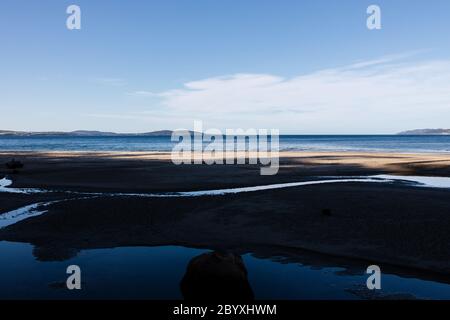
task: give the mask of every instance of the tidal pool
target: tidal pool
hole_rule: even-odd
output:
[[[177,246],[143,247],[122,247],[116,248],[83,250],[74,257],[61,261],[38,261],[33,254],[34,247],[28,244],[0,241],[0,299],[183,299],[179,284],[185,274],[188,263],[195,257],[211,250],[189,248]],[[257,257],[250,252],[241,256],[248,274],[248,280],[256,299],[344,299],[393,298],[450,299],[450,284],[442,282],[426,280],[412,277],[383,273],[381,280],[382,289],[375,293],[366,289],[367,276],[364,271],[367,266],[361,265],[348,272],[343,267],[321,267],[284,260],[283,257],[267,258]],[[81,268],[82,290],[68,290],[65,285],[67,277],[66,268],[74,264]]]

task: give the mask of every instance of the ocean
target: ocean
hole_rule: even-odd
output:
[[[420,153],[443,153],[450,152],[450,135],[437,136],[381,135],[282,135],[280,139],[280,151],[354,151]],[[171,151],[177,142],[172,142],[170,136],[84,136],[80,137],[68,136],[40,136],[28,137],[0,136],[0,151]]]

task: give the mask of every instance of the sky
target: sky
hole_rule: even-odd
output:
[[[0,0],[0,130],[49,131],[96,130],[122,132],[145,132],[165,129],[192,128],[195,120],[203,121],[204,128],[279,129],[282,134],[389,134],[415,128],[442,128],[450,126],[450,1],[446,0],[309,0],[87,0],[39,0]],[[81,8],[81,30],[68,30],[66,8],[73,3]],[[369,30],[366,25],[368,5],[377,4],[381,10],[381,30]]]

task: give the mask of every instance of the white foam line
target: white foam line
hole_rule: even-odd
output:
[[[322,180],[310,181],[275,184],[262,186],[246,187],[225,189],[213,190],[202,191],[182,192],[176,193],[182,196],[192,196],[221,195],[260,191],[278,189],[312,185],[323,184],[340,183],[363,182],[379,183],[394,182],[391,180],[386,180],[367,178],[357,178],[353,179],[338,179]]]
[[[56,193],[75,194],[86,195],[84,194],[95,195],[104,195],[104,193],[84,192],[71,191],[61,190],[50,190],[34,188],[12,188],[8,187],[12,184],[12,180],[11,180],[6,177],[5,177],[1,179],[0,180],[0,193],[12,193],[25,194],[48,193]]]
[[[269,190],[286,188],[302,186],[322,184],[339,183],[364,182],[381,183],[395,182],[391,180],[376,178],[363,178],[341,179],[335,178],[337,179],[307,181],[277,184],[259,186],[234,188],[211,190],[192,191],[167,193],[104,193],[103,196],[123,196],[146,197],[188,197],[211,196],[218,196],[222,195]]]
[[[44,189],[26,188],[10,188],[8,187],[12,184],[12,180],[8,179],[5,177],[2,179],[0,179],[0,194],[1,192],[8,193],[16,193],[25,194],[40,193],[44,193],[51,192],[53,191],[42,190]]]
[[[212,196],[250,192],[287,188],[320,184],[343,183],[380,183],[409,182],[416,187],[439,188],[450,188],[450,178],[446,177],[433,177],[411,176],[383,175],[373,175],[375,176],[361,177],[333,177],[333,179],[307,181],[277,184],[250,187],[230,188],[226,189],[210,190],[197,191],[179,192],[168,194],[163,194],[159,193],[149,194],[144,193],[138,194],[117,193],[111,195],[116,196],[127,196],[150,197],[185,197],[208,196]]]
[[[8,188],[13,182],[5,177],[0,180],[0,192],[17,193],[21,193],[26,194],[35,193],[58,192],[70,194],[84,194],[100,196],[125,196],[148,197],[180,197],[207,196],[231,194],[246,192],[251,192],[276,189],[295,187],[319,184],[360,182],[358,183],[378,183],[382,182],[387,183],[408,181],[417,187],[440,188],[450,188],[450,178],[446,177],[405,176],[391,175],[373,175],[375,176],[341,177],[333,177],[333,179],[319,180],[287,183],[259,186],[210,190],[181,192],[165,193],[100,193],[48,190],[29,188]]]
[[[436,188],[450,188],[450,177],[438,177],[416,176],[410,176],[388,175],[376,175],[370,177],[376,178],[393,180],[398,181],[408,181],[416,184],[415,186],[419,187]]]
[[[1,179],[0,180],[0,188],[5,188],[11,185],[12,183],[13,182],[5,177]]]
[[[53,200],[52,202],[40,203],[36,203],[5,213],[0,215],[0,229],[23,220],[31,217],[40,215],[46,212],[48,210],[38,210],[38,208],[47,206],[55,202]]]

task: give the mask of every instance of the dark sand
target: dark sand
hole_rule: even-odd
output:
[[[271,255],[278,251],[289,251],[291,256],[304,249],[339,257],[349,257],[375,263],[383,263],[448,275],[450,271],[450,190],[417,188],[403,185],[351,183],[343,184],[317,185],[232,195],[195,198],[170,198],[102,197],[84,200],[72,200],[52,205],[46,214],[28,219],[0,230],[0,240],[27,242],[36,245],[35,254],[40,260],[67,259],[79,249],[139,245],[163,245],[174,244],[198,247],[230,249],[237,252],[256,251],[263,255]],[[24,171],[12,176],[15,187],[33,187],[85,191],[106,191],[137,192],[202,190],[308,180],[316,176],[343,175],[365,175],[383,173],[450,176],[450,155],[346,154],[282,154],[280,173],[275,176],[260,176],[258,166],[218,166],[194,165],[174,166],[164,155],[132,154],[58,154],[14,153],[14,157],[25,162]],[[0,194],[0,213],[31,203],[48,199],[68,198],[62,194],[30,195]],[[13,155],[0,153],[0,163],[8,161]],[[323,215],[323,209],[329,209],[330,215]],[[0,177],[8,172],[2,167]]]

